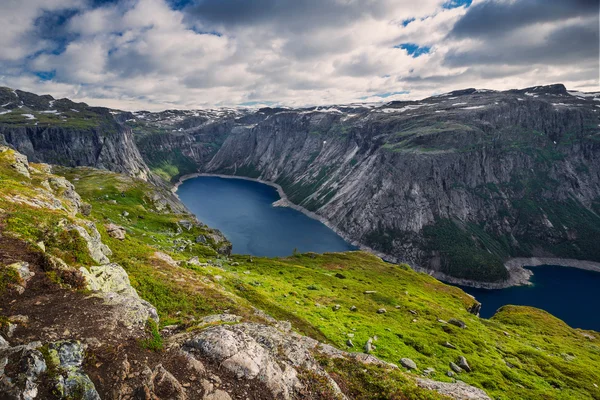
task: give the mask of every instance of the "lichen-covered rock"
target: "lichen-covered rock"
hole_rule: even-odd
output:
[[[63,198],[68,202],[73,215],[77,214],[79,212],[82,205],[82,200],[79,194],[77,193],[73,184],[65,178],[60,176],[51,176],[48,180],[49,185],[55,193]]]
[[[28,178],[31,178],[29,167],[28,160],[26,156],[9,148],[5,146],[0,146],[0,153],[7,153],[12,159],[10,165],[16,172]]]
[[[110,224],[105,225],[105,228],[107,232],[107,234],[113,238],[120,240],[124,240],[126,236],[126,229],[121,226],[112,223]]]
[[[121,320],[126,326],[139,328],[143,327],[149,318],[153,319],[158,323],[158,314],[155,308],[148,302],[140,298],[136,290],[132,287],[128,276],[125,270],[118,264],[113,263],[104,265],[91,267],[89,271],[84,268],[79,269],[86,279],[88,289],[92,290],[105,300],[106,303],[118,307],[121,314]]]
[[[417,379],[418,386],[429,390],[433,390],[445,396],[447,396],[453,399],[462,400],[491,400],[491,398],[482,390],[460,381],[454,383],[440,382],[427,379]]]
[[[222,325],[209,328],[183,344],[183,350],[200,357],[207,358],[234,374],[240,379],[249,380],[258,379],[267,386],[275,398],[292,399],[304,387],[299,377],[298,369],[304,369],[309,370],[323,377],[340,398],[345,398],[336,384],[322,368],[312,355],[312,351],[316,350],[320,345],[317,341],[297,334],[281,326],[282,330],[277,328],[259,324],[244,323],[236,325]]]
[[[93,222],[87,222],[83,221],[80,223],[86,227],[76,224],[65,224],[65,230],[74,230],[78,232],[80,236],[84,239],[87,245],[90,256],[94,261],[100,264],[106,264],[110,262],[108,257],[112,255],[112,252],[109,247],[104,244],[101,240],[101,236]]]
[[[219,254],[230,255],[232,250],[232,245],[227,239],[220,231],[216,230],[212,230],[212,232],[207,235],[210,239],[214,242],[215,248]]]
[[[18,274],[19,278],[19,282],[11,285],[14,290],[21,295],[24,292],[28,282],[35,274],[34,272],[30,271],[28,262],[18,262],[9,265],[6,267],[14,270]]]
[[[60,341],[58,342],[50,343],[48,347],[48,352],[53,364],[58,373],[55,378],[55,391],[61,399],[71,399],[76,398],[84,400],[101,400],[97,392],[93,383],[82,368],[84,357],[84,351],[80,341]]]

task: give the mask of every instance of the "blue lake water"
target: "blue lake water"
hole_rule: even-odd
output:
[[[273,257],[292,255],[294,248],[301,252],[337,252],[357,249],[323,224],[291,208],[273,207],[272,203],[280,199],[275,189],[267,185],[252,181],[211,177],[199,177],[185,181],[179,188],[177,193],[185,205],[203,222],[222,231],[232,243],[234,253]],[[509,304],[532,306],[546,310],[576,328],[600,330],[600,293],[600,273],[570,268],[551,266],[531,267],[534,274],[532,279],[534,286],[492,290],[477,289],[462,287],[465,291],[475,296],[482,304],[481,316],[489,319],[501,306]]]
[[[589,329],[600,332],[600,280],[600,273],[591,271],[555,266],[529,267],[534,273],[532,280],[533,286],[514,287],[498,290],[490,290],[461,287],[465,291],[475,297],[482,305],[481,316],[485,318],[491,317],[497,309],[507,304],[533,306],[547,311],[561,319],[574,328]]]
[[[181,200],[200,220],[209,226],[219,229],[232,243],[234,253],[273,257],[291,255],[295,249],[300,252],[314,252],[318,253],[347,251],[356,249],[324,224],[305,215],[297,210],[286,207],[273,207],[272,203],[280,199],[275,188],[258,182],[245,180],[214,177],[198,177],[184,181],[179,187],[177,193]]]

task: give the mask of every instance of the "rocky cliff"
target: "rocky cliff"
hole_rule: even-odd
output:
[[[75,103],[67,99],[57,100],[48,95],[40,96],[31,93],[0,87],[0,144],[9,145],[27,156],[33,161],[69,166],[91,166],[128,174],[147,180],[151,175],[135,144],[131,129],[118,122],[114,117],[115,112],[105,108],[91,107],[83,103]]]
[[[434,272],[440,277],[500,283],[511,278],[502,263],[511,256],[542,256],[600,260],[600,254],[593,242],[600,232],[600,96],[567,91],[562,84],[501,92],[471,89],[453,92],[419,101],[304,109],[262,109],[252,113],[213,115],[201,124],[186,124],[192,116],[187,112],[137,119],[138,129],[147,132],[157,124],[152,120],[171,121],[173,130],[156,134],[155,146],[146,147],[148,140],[141,138],[143,154],[149,159],[156,150],[179,151],[182,160],[171,160],[174,165],[185,165],[185,171],[214,172],[258,178],[280,184],[291,201],[324,217],[347,237],[385,254],[390,260],[403,261]],[[210,150],[197,154],[198,147]]]

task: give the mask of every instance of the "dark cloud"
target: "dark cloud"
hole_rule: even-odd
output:
[[[451,51],[445,57],[444,64],[451,67],[455,67],[486,64],[525,65],[538,64],[561,65],[585,62],[589,60],[595,61],[597,66],[599,58],[599,40],[598,19],[591,18],[586,20],[587,24],[571,25],[555,29],[546,37],[542,43],[525,45],[521,45],[512,41],[491,40],[474,49],[463,51],[459,49]]]
[[[576,17],[588,17],[594,15],[598,15],[600,2],[596,0],[518,0],[514,1],[486,0],[488,1],[471,6],[463,17],[456,24],[448,36],[460,38],[491,37],[504,34],[525,26],[540,23],[556,21]]]
[[[385,17],[389,2],[374,0],[353,0],[349,1],[327,0],[198,0],[184,9],[190,21],[196,21],[213,26],[236,27],[244,26],[277,24],[278,26],[292,30],[307,30],[313,27],[322,26],[333,27],[343,25],[367,16]]]

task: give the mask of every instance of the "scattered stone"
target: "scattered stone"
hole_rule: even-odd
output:
[[[364,294],[375,294],[376,292],[377,291],[366,290],[368,291],[364,291]]]
[[[455,375],[455,373],[453,371],[449,370],[446,373],[446,375],[449,377],[454,377]]]
[[[0,335],[0,349],[6,348],[10,347],[10,346],[9,342]]]
[[[79,341],[74,341],[68,340],[50,343],[49,348],[50,359],[55,363],[54,368],[58,369],[61,373],[56,375],[55,382],[55,389],[61,399],[68,399],[75,398],[87,400],[101,400],[97,392],[93,383],[83,370],[82,366],[84,358],[83,349]]]
[[[440,319],[437,320],[438,323],[447,324],[448,322],[444,320]]]
[[[338,311],[341,307],[341,305],[337,304],[335,305],[334,305],[332,309],[334,310],[332,311]]]
[[[414,310],[409,310],[410,313],[414,315],[418,315],[418,313]]]
[[[378,315],[379,314],[383,314],[387,312],[385,308],[381,308],[377,310]]]
[[[345,277],[344,275],[340,273],[336,273],[335,276],[337,278],[342,279],[346,279],[346,275]]]
[[[474,315],[479,316],[481,309],[482,304],[477,302],[478,303],[475,303],[469,307],[468,312]]]
[[[349,347],[354,347],[354,345],[352,341],[350,340],[352,339],[347,339],[346,345]],[[0,345],[1,347],[1,343]]]
[[[463,369],[461,368],[456,364],[452,362],[450,362],[449,365],[450,369],[456,373],[460,373],[463,372]]]
[[[117,203],[117,201],[115,200],[109,200],[108,203],[112,205],[116,205]]]
[[[369,338],[364,347],[364,349],[365,353],[370,354],[373,349],[374,351],[374,347],[372,344],[372,338]]]
[[[98,231],[95,224],[91,222],[85,223],[85,227],[75,224],[70,224],[66,221],[62,221],[58,223],[64,225],[66,230],[76,230],[82,238],[86,241],[90,257],[96,262],[100,264],[106,264],[110,262],[108,257],[112,255],[112,251],[102,242],[100,233]]]
[[[130,214],[126,211],[123,211],[121,215],[124,217],[128,217],[129,215]]]
[[[442,346],[448,348],[452,349],[456,349],[458,348],[454,345],[448,342],[446,342],[442,344]]]
[[[353,306],[350,307],[350,311],[354,311],[353,312],[357,311],[357,307],[353,305]]]
[[[463,329],[466,328],[466,324],[461,320],[453,318],[448,321],[448,323],[449,323]]]
[[[459,367],[467,371],[467,372],[471,372],[472,371],[465,357],[464,356],[460,356],[457,363]]]
[[[411,370],[416,369],[417,369],[417,367],[416,363],[412,360],[408,358],[403,358],[400,360],[400,364],[404,367]]]
[[[191,221],[187,220],[180,220],[178,223],[182,228],[188,230],[188,231],[192,229],[193,225],[193,224]]]
[[[36,244],[42,251],[43,252],[45,253],[46,249],[45,245],[43,241],[39,241],[41,242],[37,242]]]
[[[110,224],[105,225],[105,229],[106,229],[108,235],[115,239],[122,240],[124,240],[126,235],[126,229],[122,227],[112,223]]]
[[[422,372],[426,375],[427,375],[431,374],[435,372],[435,369],[433,368],[427,368]]]

